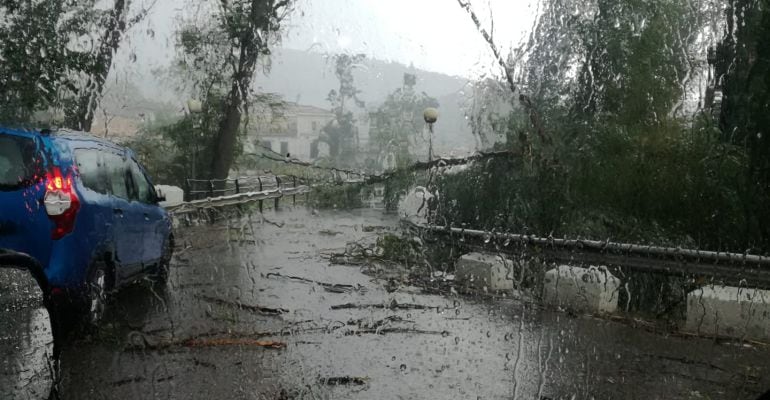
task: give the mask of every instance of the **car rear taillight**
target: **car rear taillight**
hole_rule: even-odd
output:
[[[73,188],[71,176],[63,176],[59,167],[55,167],[48,173],[46,181],[46,193],[44,199],[44,203],[48,216],[55,223],[52,233],[52,239],[59,239],[69,233],[74,229],[75,219],[80,206],[78,198]]]

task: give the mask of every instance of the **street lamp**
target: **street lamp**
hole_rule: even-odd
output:
[[[432,147],[433,125],[437,120],[439,114],[437,108],[429,107],[424,110],[423,114],[424,120],[428,125],[429,131],[429,145],[428,162],[432,161],[433,152]]]
[[[199,100],[195,99],[189,99],[187,102],[187,106],[188,110],[191,114],[195,114],[203,112],[202,111],[202,104]]]

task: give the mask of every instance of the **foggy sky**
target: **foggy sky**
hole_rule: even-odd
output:
[[[398,62],[421,69],[470,78],[491,74],[501,74],[491,52],[465,11],[460,8],[456,0],[298,0],[294,11],[287,23],[281,47],[319,53],[364,53],[370,58]],[[152,70],[168,65],[174,54],[174,35],[181,17],[194,13],[201,0],[158,0],[146,20],[132,29],[119,52],[113,79],[135,81],[146,95],[163,97],[168,101],[173,93],[158,92],[159,82],[150,78]],[[536,5],[529,0],[476,0],[471,3],[486,29],[491,29],[490,11],[494,16],[494,38],[505,54],[511,46],[516,45],[531,27]],[[132,61],[131,53],[136,56],[136,61]]]

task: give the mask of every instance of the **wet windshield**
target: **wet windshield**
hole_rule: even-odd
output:
[[[0,398],[114,399],[397,399],[401,398],[588,399],[756,399],[770,390],[770,21],[768,0],[336,0],[154,0],[16,1],[0,1],[0,271],[14,271],[0,288],[0,352]],[[30,270],[41,290],[34,299],[9,295],[29,288],[23,271]],[[46,146],[46,169],[37,168],[36,143]],[[1,133],[18,127],[32,130],[24,138]],[[19,189],[36,178],[45,184]]]

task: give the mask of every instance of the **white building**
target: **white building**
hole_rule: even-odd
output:
[[[301,105],[294,103],[288,103],[278,112],[273,112],[271,116],[263,121],[255,123],[250,130],[247,146],[268,148],[275,152],[302,160],[311,161],[321,156],[328,155],[328,147],[323,143],[319,144],[318,140],[324,127],[335,118],[330,111],[313,106]]]

